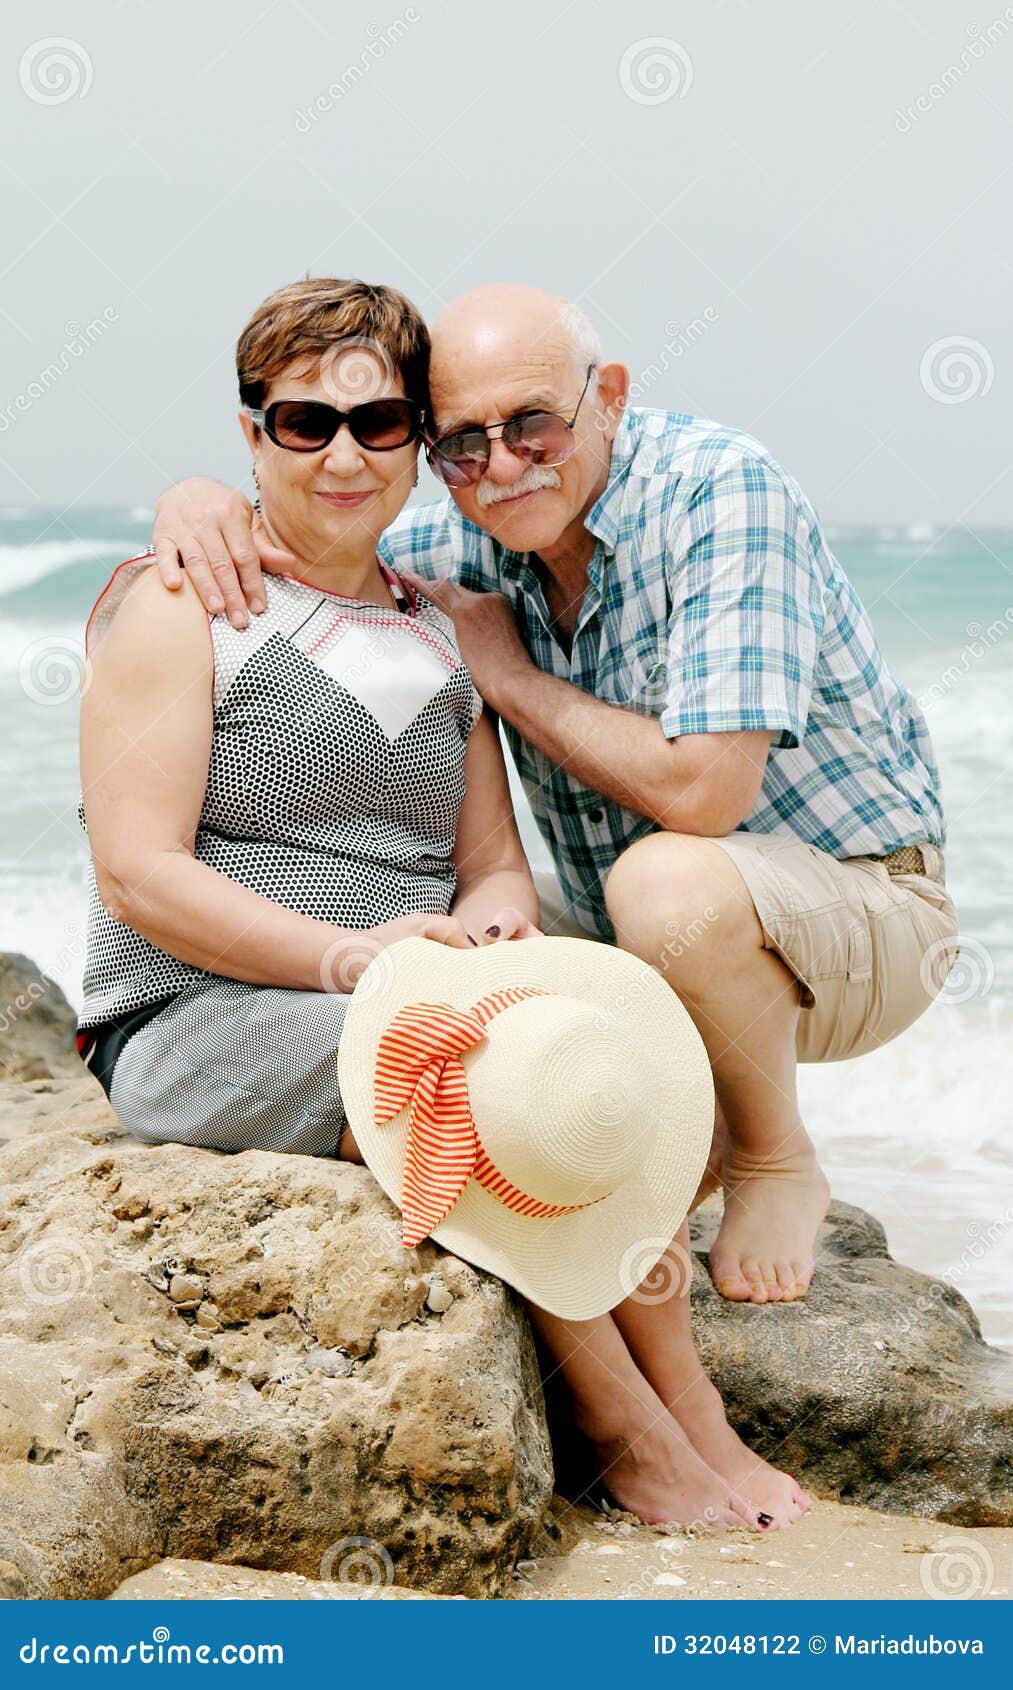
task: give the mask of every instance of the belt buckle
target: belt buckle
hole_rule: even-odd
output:
[[[927,878],[933,878],[929,873],[923,849],[918,845],[910,845],[901,848],[881,859],[888,874],[894,876],[911,873],[919,874]],[[911,859],[915,859],[914,866]]]

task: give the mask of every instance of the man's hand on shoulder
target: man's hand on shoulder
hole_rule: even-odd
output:
[[[181,585],[181,564],[207,611],[213,615],[226,610],[234,627],[247,626],[250,610],[259,613],[266,608],[262,569],[290,571],[295,561],[290,554],[270,544],[249,501],[240,493],[211,478],[194,477],[172,485],[157,501],[153,537],[156,564],[164,586],[175,591]]]
[[[399,573],[416,591],[426,597],[453,620],[459,649],[476,687],[493,709],[500,711],[499,700],[520,675],[533,669],[532,661],[520,638],[513,609],[505,596],[495,592],[475,592],[450,579],[430,581],[403,567]]]

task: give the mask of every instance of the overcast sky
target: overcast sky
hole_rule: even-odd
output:
[[[703,0],[683,6],[643,0],[517,0],[502,9],[465,0],[336,4],[334,0],[175,0],[171,8],[151,0],[3,0],[4,181],[0,299],[0,504],[80,506],[146,504],[182,473],[245,474],[234,400],[233,346],[238,329],[268,290],[308,272],[391,281],[429,313],[469,285],[498,279],[533,280],[583,303],[648,403],[696,411],[751,430],[777,454],[829,519],[1013,523],[1010,422],[1013,189],[1013,7],[948,0]]]

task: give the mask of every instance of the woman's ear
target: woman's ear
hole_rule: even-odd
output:
[[[238,414],[238,419],[243,433],[253,455],[255,463],[261,440],[261,429],[245,411],[241,410]]]

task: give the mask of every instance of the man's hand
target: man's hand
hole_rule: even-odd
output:
[[[521,671],[533,669],[532,661],[519,636],[513,611],[505,597],[495,592],[473,592],[449,580],[433,582],[401,568],[399,574],[453,620],[459,648],[476,687],[493,710],[499,711],[503,686]]]
[[[242,629],[249,623],[249,609],[259,614],[266,606],[261,566],[276,572],[291,571],[296,559],[270,543],[248,499],[211,478],[190,478],[172,486],[157,502],[153,536],[156,564],[165,587],[176,591],[181,583],[180,562],[210,615],[226,609],[233,625]]]

